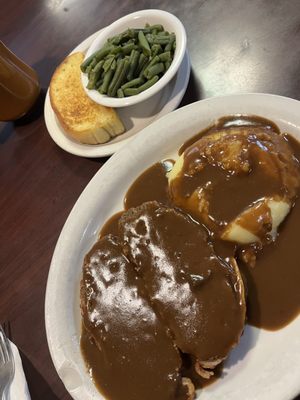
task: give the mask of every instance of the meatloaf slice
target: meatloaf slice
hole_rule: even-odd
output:
[[[81,285],[81,307],[84,326],[95,342],[100,353],[102,363],[98,366],[101,370],[101,382],[96,382],[108,398],[114,400],[122,400],[126,392],[126,398],[133,400],[190,400],[194,398],[194,389],[190,379],[180,377],[181,359],[180,354],[164,326],[157,317],[145,295],[143,282],[137,275],[134,267],[123,254],[117,237],[109,235],[99,240],[85,257]]]
[[[195,366],[198,373],[205,377],[209,377],[211,373],[205,369],[212,369],[227,356],[229,352],[238,342],[243,331],[245,319],[245,303],[243,283],[239,271],[235,262],[225,262],[216,256],[203,227],[181,211],[155,202],[147,202],[124,213],[120,220],[119,227],[119,234],[123,242],[124,252],[135,266],[136,271],[142,280],[148,296],[153,306],[172,333],[175,343],[182,352],[192,355],[197,361]]]

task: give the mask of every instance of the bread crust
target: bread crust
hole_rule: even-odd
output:
[[[84,53],[78,52],[70,55],[57,67],[52,77],[50,84],[50,102],[58,120],[65,132],[78,142],[89,144],[105,143],[114,137],[124,132],[125,128],[114,109],[102,106],[92,101],[86,94],[82,86],[80,74],[80,65],[84,58]]]

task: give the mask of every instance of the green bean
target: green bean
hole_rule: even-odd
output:
[[[153,44],[151,47],[152,57],[154,57],[158,54],[162,52],[162,47],[158,44]]]
[[[132,50],[129,57],[129,61],[132,62],[133,56],[135,52],[135,49],[132,49]]]
[[[129,37],[131,38],[135,38],[136,36],[136,34],[135,29],[132,28],[128,28],[127,31]]]
[[[150,45],[153,45],[154,41],[154,37],[152,33],[148,34],[145,35],[146,39]]]
[[[175,42],[175,35],[173,34],[171,35],[170,36],[170,40],[168,44],[167,44],[165,48],[165,52],[173,50],[172,49],[173,45]]]
[[[171,64],[171,59],[170,61],[166,61],[165,64],[165,70],[166,72],[169,68]]]
[[[88,68],[89,68],[91,63],[94,59],[94,55],[92,55],[89,57],[82,63],[80,67],[82,72],[88,73],[87,72]]]
[[[169,36],[170,35],[168,31],[161,31],[156,34],[159,36]]]
[[[124,54],[128,54],[131,53],[132,50],[137,48],[138,46],[133,43],[129,43],[129,44],[122,46],[122,51]]]
[[[100,50],[94,54],[94,59],[95,57],[96,61],[99,61],[104,58],[109,54],[112,49],[112,47],[110,46],[106,46],[101,49],[103,50]]]
[[[122,85],[121,87],[123,90],[127,88],[129,88],[143,84],[146,81],[142,78],[138,77],[139,78],[136,78]]]
[[[105,73],[106,72],[109,70],[114,59],[114,56],[108,56],[103,65],[103,69]]]
[[[80,67],[82,72],[86,72],[87,69],[94,58],[92,54],[91,56],[86,59],[81,65]]]
[[[126,77],[127,69],[129,65],[129,60],[127,59],[121,59],[117,68],[115,74],[112,81],[111,82],[108,89],[108,95],[114,97],[116,96],[117,90],[122,84],[125,77]]]
[[[157,25],[153,25],[151,26],[150,24],[149,28],[152,32],[152,30],[162,31],[164,30],[163,26],[160,24],[155,24]]]
[[[136,95],[140,93],[138,88],[126,88],[128,89],[124,89],[124,91],[123,91],[125,96],[131,96]]]
[[[94,68],[91,72],[90,74],[89,81],[87,87],[89,89],[95,89],[96,85],[96,83],[100,77],[101,76],[102,68],[104,61],[105,60],[101,60]]]
[[[91,69],[91,65],[90,65],[86,68],[85,73],[87,74],[91,71],[92,67]]]
[[[139,92],[141,92],[151,87],[152,86],[159,80],[159,76],[157,75],[154,76],[149,80],[144,83],[144,84],[139,87],[138,88]]]
[[[100,78],[96,83],[95,88],[98,90],[103,83],[103,78]]]
[[[135,30],[132,28],[128,28],[123,34],[124,38],[126,38],[124,37],[128,38],[132,39],[135,38],[136,34],[135,35]]]
[[[151,61],[150,61],[148,65],[145,66],[144,71],[144,76],[146,76],[148,69],[152,66],[159,62],[160,60],[159,56],[154,56],[156,57],[153,57]]]
[[[114,75],[109,85],[107,92],[108,95],[111,96],[111,94],[113,87],[114,87],[123,67],[123,65],[125,61],[125,59],[122,59],[118,60],[116,69],[114,73]]]
[[[91,63],[93,59],[96,59],[96,61],[99,61],[108,55],[112,49],[112,46],[106,46],[94,53],[84,61],[81,65],[81,69],[84,73],[89,64]]]
[[[98,62],[95,66],[92,71],[96,73],[99,71],[101,71],[102,68],[104,63],[104,60],[102,60]]]
[[[151,79],[153,76],[158,75],[162,72],[164,72],[165,68],[165,67],[163,63],[158,63],[148,68],[146,73],[145,71],[144,75],[145,75],[147,79]]]
[[[149,67],[155,64],[160,61],[160,59],[158,55],[154,57],[150,60],[150,61],[148,65],[148,67]]]
[[[95,88],[96,84],[97,78],[95,73],[94,73],[92,74],[91,75],[91,76],[86,87],[87,87],[87,89],[91,90]]]
[[[137,65],[136,75],[139,75],[142,70],[147,62],[148,62],[148,58],[142,53],[141,53],[139,58],[138,67]]]
[[[90,76],[90,74],[92,70],[97,63],[97,62],[94,58],[92,61],[86,69],[86,74],[88,74],[88,79]]]
[[[108,38],[107,41],[109,44],[118,45],[119,45],[121,39],[121,35],[119,34],[112,37],[113,38]]]
[[[114,59],[112,63],[110,68],[114,71],[116,70],[117,65],[117,61]]]
[[[153,44],[168,45],[171,39],[170,40],[170,36],[155,36],[153,39]]]
[[[127,59],[125,59],[124,63],[123,68],[121,71],[120,75],[117,80],[116,84],[112,91],[112,95],[115,96],[117,91],[121,86],[124,82],[126,78],[126,75],[128,70],[129,64],[129,60]]]
[[[120,46],[116,46],[112,47],[111,52],[111,54],[117,54],[122,53],[122,46],[118,45]]]
[[[133,50],[134,53],[133,54],[132,58],[130,62],[129,71],[127,75],[127,80],[130,81],[132,80],[135,72],[138,65],[140,54],[137,50]]]
[[[87,73],[88,79],[92,78],[91,77],[92,72],[92,68],[90,68]]]
[[[137,28],[133,29],[136,35],[139,35],[137,34],[141,31],[145,34],[149,33],[152,31],[148,28]]]
[[[137,88],[128,88],[123,90],[125,95],[125,96],[129,96],[136,95],[144,91],[152,86],[159,80],[159,76],[157,75],[156,75],[142,85]]]
[[[138,40],[141,47],[145,55],[151,56],[151,50],[148,42],[143,32],[141,31],[139,31],[138,36]]]
[[[143,78],[145,75],[144,74],[147,68],[148,64],[149,63],[145,62],[144,65],[141,70],[138,76],[141,78]]]
[[[128,29],[120,34],[117,35],[109,39],[108,40],[109,43],[116,45],[118,45],[129,39],[130,39],[134,38],[135,34],[134,34],[133,30],[132,30],[128,28]]]
[[[119,98],[123,98],[124,97],[124,93],[122,89],[120,87],[117,91],[117,97]]]
[[[104,77],[103,82],[100,88],[99,87],[99,92],[102,94],[106,94],[110,83],[114,73],[115,72],[111,69],[110,69],[105,73]]]
[[[161,53],[159,56],[160,60],[163,62],[170,61],[172,59],[171,54],[171,52],[169,51],[167,52]]]
[[[91,90],[95,88],[96,82],[97,78],[96,80],[95,74],[91,74],[91,76],[86,87],[87,87],[87,89]]]
[[[133,58],[135,54],[136,50],[134,49],[133,49],[130,54],[129,59],[129,64],[131,65],[133,61]]]

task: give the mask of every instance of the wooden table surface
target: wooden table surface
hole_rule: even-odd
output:
[[[187,92],[181,105],[212,96],[241,92],[261,92],[272,93],[300,99],[300,0],[193,0],[189,1],[175,0],[130,1],[102,0],[0,0],[0,39],[14,52],[38,72],[43,90],[33,114],[14,123],[0,123],[0,225],[0,321],[10,321],[12,337],[22,353],[25,370],[32,398],[39,400],[70,399],[55,371],[48,351],[44,323],[44,299],[48,272],[52,254],[61,229],[73,205],[81,192],[106,159],[90,159],[73,156],[59,148],[52,140],[47,131],[43,116],[43,104],[46,90],[54,69],[70,50],[89,35],[127,13],[146,8],[160,8],[171,12],[178,16],[186,27],[192,66],[192,72]]]

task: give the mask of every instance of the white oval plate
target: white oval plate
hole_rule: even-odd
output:
[[[148,99],[138,104],[131,106],[117,109],[118,114],[126,129],[125,133],[104,144],[94,145],[84,144],[77,142],[65,133],[62,127],[57,119],[51,106],[49,94],[49,88],[46,95],[44,110],[44,116],[48,132],[57,145],[66,151],[74,155],[93,158],[107,156],[114,153],[130,141],[132,137],[144,128],[162,116],[172,111],[178,106],[184,95],[188,84],[190,73],[190,61],[187,50],[177,73],[174,77],[160,92]],[[90,36],[76,47],[70,54],[77,52],[86,52],[89,47],[100,31]]]
[[[122,209],[123,197],[130,185],[143,170],[159,160],[169,157],[174,154],[182,143],[221,116],[238,113],[259,115],[270,119],[279,125],[280,129],[290,133],[300,140],[300,102],[279,96],[260,94],[246,94],[212,98],[194,103],[170,113],[146,128],[107,162],[92,179],[77,201],[64,226],[55,249],[48,278],[45,308],[45,316],[48,344],[53,361],[59,375],[73,398],[77,400],[104,399],[97,391],[90,379],[80,352],[80,327],[79,288],[83,258],[97,238],[100,227],[113,214]],[[270,332],[247,326],[240,343],[231,353],[225,364],[223,376],[215,383],[199,392],[197,398],[203,400],[290,400],[300,392],[300,316],[285,328],[275,332]]]

